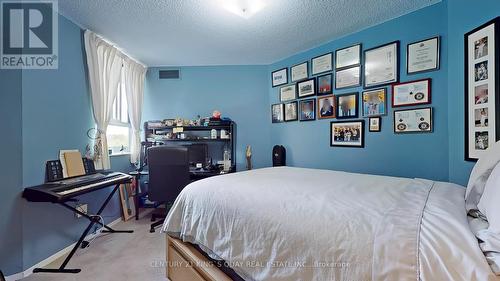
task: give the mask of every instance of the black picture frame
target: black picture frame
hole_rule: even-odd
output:
[[[362,58],[362,44],[360,43],[356,44],[354,44],[343,48],[337,49],[335,52],[335,69],[336,71],[345,69],[358,66],[361,66]],[[359,46],[359,55],[358,53],[359,58],[359,62],[355,64],[348,65],[340,67],[339,68],[337,64],[338,58],[338,52],[344,50],[352,48],[358,46]]]
[[[291,83],[293,83],[301,81],[308,79],[310,75],[309,74],[309,61],[304,61],[304,62],[297,64],[294,65],[290,67],[290,79]],[[305,78],[294,80],[293,77],[292,72],[293,74],[293,69],[299,66],[303,66],[301,65],[306,64],[306,69],[307,73]]]
[[[350,120],[348,121],[331,121],[330,124],[330,146],[333,147],[343,147],[360,148],[364,148],[365,146],[365,135],[364,120]],[[339,124],[350,124],[356,124],[356,122],[360,129],[359,133],[360,135],[359,140],[359,144],[335,144],[334,140],[335,136],[333,131],[334,129],[334,125]]]
[[[333,73],[329,73],[317,77],[316,80],[316,88],[317,86],[316,94],[319,96],[325,95],[329,95],[333,93]],[[329,82],[329,86],[330,86],[329,90],[325,92],[321,92],[321,85],[320,81],[321,81],[326,77],[328,77],[329,75],[329,79],[327,78]]]
[[[364,64],[363,73],[363,85],[365,89],[369,89],[377,87],[381,87],[392,84],[392,83],[396,83],[400,81],[400,42],[401,41],[397,40],[388,43],[371,48],[363,51],[363,66]],[[371,52],[377,49],[383,48],[395,44],[396,46],[396,55],[395,57],[397,61],[396,62],[396,75],[395,79],[391,80],[388,80],[374,84],[367,84],[367,79],[366,75],[367,67],[366,68],[367,63],[366,60],[368,51],[369,52]]]
[[[421,107],[419,108],[415,108],[396,110],[393,111],[393,132],[396,134],[414,134],[429,133],[433,133],[434,129],[434,111],[432,107]],[[401,131],[401,129],[397,129],[398,124],[397,126],[396,114],[400,112],[416,111],[420,111],[418,110],[429,110],[430,112],[430,118],[429,122],[424,122],[422,123],[427,123],[427,126],[429,126],[429,130],[423,130],[417,131],[419,130],[409,131]]]
[[[279,99],[281,103],[291,101],[297,99],[297,89],[296,85],[292,84],[288,85],[282,86],[279,88]],[[290,99],[283,99],[283,88],[289,88],[287,87],[293,88],[294,92],[294,97]]]
[[[387,93],[387,89],[388,88],[385,87],[381,88],[376,88],[367,90],[362,92],[361,95],[361,105],[362,117],[367,118],[369,118],[383,116],[387,115],[388,110]],[[372,93],[377,92],[382,90],[384,98],[383,101],[383,105],[384,109],[382,113],[375,114],[371,115],[367,112],[365,110],[365,95]]]
[[[409,76],[410,75],[422,73],[434,71],[436,71],[440,69],[441,52],[441,36],[436,36],[432,37],[417,41],[407,44],[406,49],[406,72]],[[411,45],[419,44],[426,41],[432,40],[434,39],[438,40],[437,41],[437,55],[436,62],[437,66],[436,67],[423,70],[410,72],[409,69],[409,63],[410,59],[409,54],[409,50]]]
[[[298,119],[298,103],[297,101],[293,101],[291,102],[285,102],[284,105],[284,121],[287,122],[297,121]],[[290,119],[287,119],[287,110],[286,106],[289,104],[295,104],[295,117]]]
[[[357,92],[351,92],[353,93],[348,93],[340,95],[336,95],[336,118],[339,119],[351,119],[358,118],[359,114],[359,93]],[[355,114],[348,115],[344,116],[341,106],[342,106],[341,101],[342,98],[348,97],[349,96],[354,96],[355,102]]]
[[[273,88],[276,87],[288,84],[288,68],[284,67],[286,68],[283,68],[276,70],[271,73],[271,77],[272,85]],[[287,81],[277,84],[274,83],[274,74],[278,72],[283,71],[284,69],[286,77],[285,80]]]
[[[311,58],[311,76],[314,76],[325,73],[330,72],[333,70],[333,52],[330,52]],[[330,64],[330,68],[326,70],[324,70],[320,72],[315,73],[314,70],[314,60],[320,58],[324,56],[328,56],[329,54],[331,57]]]
[[[369,117],[368,126],[369,132],[381,132],[381,126],[382,126],[381,122],[382,118],[380,116],[378,117]],[[372,119],[374,120],[378,120],[378,128],[376,129],[372,129],[371,125],[372,121]]]
[[[338,90],[344,89],[355,88],[360,87],[362,84],[361,79],[362,81],[362,76],[363,68],[361,65],[357,65],[359,66],[356,66],[340,69],[336,71],[335,72],[335,89]],[[345,86],[339,87],[338,83],[339,81],[338,77],[338,73],[352,70],[357,68],[358,70],[358,75],[359,79],[357,83],[356,84],[352,84]]]
[[[304,99],[299,101],[298,110],[299,114],[299,121],[303,122],[306,121],[312,121],[316,120],[316,100],[315,98],[312,98],[308,99]],[[313,117],[311,118],[305,118],[303,117],[302,104],[305,104],[303,103],[308,103],[312,104],[312,111]]]
[[[284,121],[284,105],[283,103],[279,103],[277,104],[272,104],[271,107],[271,119],[272,123],[283,123]],[[274,117],[274,107],[276,106],[280,106],[281,116],[282,117],[281,121],[276,121]]]
[[[299,99],[316,95],[316,77],[313,77],[296,83],[296,93],[297,99]],[[300,85],[306,83],[313,81],[312,91],[313,92],[305,95],[303,95],[301,97]]]
[[[468,74],[469,70],[469,44],[468,40],[470,36],[494,24],[494,50],[495,56],[493,59],[495,63],[494,75],[490,75],[490,77],[494,77],[494,85],[495,89],[494,93],[488,93],[488,95],[494,95],[495,97],[494,109],[495,115],[495,127],[493,128],[495,131],[494,137],[496,142],[500,140],[500,114],[496,113],[500,108],[500,80],[497,75],[500,75],[500,16],[493,19],[470,31],[464,35],[464,114],[464,160],[474,162],[479,159],[471,156],[469,149],[470,141],[470,137],[469,133],[470,129],[469,118],[469,107],[475,103],[469,99],[469,78]],[[475,135],[473,139],[477,139]]]

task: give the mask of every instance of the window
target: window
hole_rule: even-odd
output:
[[[111,150],[111,155],[117,155],[131,152],[130,151],[130,124],[128,116],[128,108],[125,87],[123,80],[123,68],[121,73],[122,80],[119,84],[118,88],[119,87],[117,95],[113,104],[112,117],[109,124],[107,129],[107,133],[108,149]]]

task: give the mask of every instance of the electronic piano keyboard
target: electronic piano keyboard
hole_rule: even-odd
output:
[[[50,182],[37,186],[26,188],[23,193],[23,197],[32,202],[49,202],[56,203],[68,201],[77,196],[107,187],[119,184],[127,183],[131,181],[132,177],[126,174],[118,172],[98,172],[98,173],[76,177],[64,179],[58,181]]]
[[[25,188],[23,192],[23,197],[27,200],[33,202],[47,202],[59,204],[74,213],[78,214],[89,221],[88,225],[81,235],[69,254],[58,268],[34,268],[33,273],[41,272],[52,273],[79,273],[82,269],[70,269],[66,268],[69,262],[80,246],[86,247],[90,244],[84,240],[96,224],[102,227],[102,232],[115,233],[132,233],[132,230],[116,230],[105,224],[104,220],[101,215],[105,208],[116,192],[121,184],[128,183],[132,181],[132,176],[123,173],[107,171],[96,171],[92,160],[82,158],[86,175],[68,178],[63,178],[62,166],[59,160],[46,161],[46,183],[41,185]],[[75,207],[78,196],[111,186],[113,187],[100,206],[95,213],[85,213]],[[92,204],[98,204],[93,199]]]

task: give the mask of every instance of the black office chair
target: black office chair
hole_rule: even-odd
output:
[[[184,147],[163,146],[149,147],[147,152],[149,171],[148,194],[148,200],[166,205],[169,203],[174,202],[176,198],[182,190],[190,181],[189,168],[188,149]],[[167,209],[159,214],[153,214],[152,220],[166,217]],[[149,232],[154,232],[156,227],[162,225],[163,219],[152,224]]]

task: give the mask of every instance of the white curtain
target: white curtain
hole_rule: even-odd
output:
[[[122,62],[121,53],[113,46],[106,42],[91,31],[86,30],[84,36],[90,86],[93,110],[93,114],[102,142],[101,151],[93,153],[100,153],[100,158],[96,163],[97,168],[110,169],[110,164],[106,135],[106,130],[112,115],[112,109],[114,101],[118,91],[118,85],[120,81]]]
[[[126,58],[123,65],[124,69],[124,80],[127,99],[129,116],[132,132],[130,151],[131,151],[130,160],[131,163],[135,163],[139,160],[141,147],[140,140],[140,135],[142,111],[144,90],[144,81],[146,72],[146,68],[142,65],[130,59]]]

